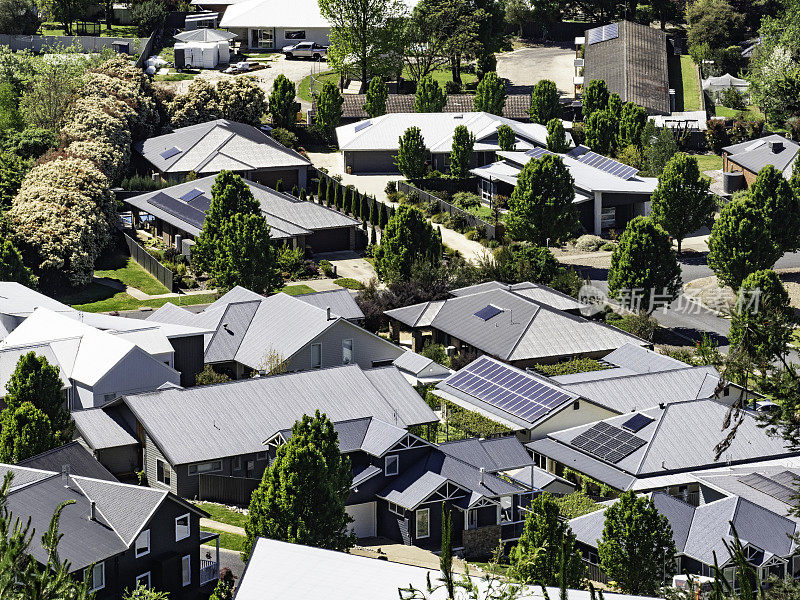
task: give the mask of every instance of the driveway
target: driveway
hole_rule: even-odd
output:
[[[340,175],[344,185],[352,184],[361,192],[375,197],[378,201],[392,205],[386,200],[385,186],[390,181],[397,181],[405,179],[400,174],[354,175],[344,173],[342,156],[340,152],[333,153],[308,153],[309,158],[316,168],[325,168],[331,176]],[[466,259],[474,262],[485,254],[488,250],[478,242],[468,240],[461,234],[453,230],[438,226],[442,234],[442,238],[445,245],[459,251]]]
[[[573,61],[576,55],[574,50],[555,45],[538,45],[538,46],[522,48],[514,51],[497,55],[497,72],[500,77],[508,79],[512,85],[510,93],[530,93],[534,84],[543,79],[549,79],[554,81],[561,95],[570,97],[574,96],[573,76],[574,72]]]

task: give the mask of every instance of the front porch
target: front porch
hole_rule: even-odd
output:
[[[200,556],[199,583],[201,587],[209,583],[219,580],[220,563],[219,540],[219,534],[200,530]],[[215,553],[208,549],[201,546],[204,545],[209,545],[213,542],[215,546]]]

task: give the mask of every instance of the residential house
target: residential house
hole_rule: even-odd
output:
[[[127,482],[136,482],[143,466],[141,447],[137,433],[136,421],[121,401],[117,400],[102,407],[73,412],[72,417],[76,427],[76,440],[99,462],[117,478]]]
[[[590,306],[564,293],[544,285],[527,282],[507,284],[496,281],[489,281],[482,283],[450,290],[449,294],[454,297],[460,297],[486,291],[502,289],[536,302],[542,303],[555,309],[576,315],[588,314],[592,310]]]
[[[581,145],[563,154],[556,154],[543,148],[497,152],[499,161],[472,169],[471,173],[479,178],[478,191],[485,203],[492,204],[496,195],[509,197],[516,186],[519,174],[530,161],[548,155],[560,156],[572,177],[575,195],[572,202],[577,211],[580,223],[584,230],[601,236],[603,230],[614,229],[622,231],[630,220],[637,216],[647,216],[650,212],[650,198],[658,183],[657,178],[639,176],[637,169],[593,152]]]
[[[552,307],[543,293],[536,299],[500,287],[445,299],[408,306],[386,311],[393,336],[398,336],[401,329],[411,330],[413,351],[419,351],[429,342],[454,347],[454,351],[464,354],[486,355],[522,368],[544,363],[553,363],[576,357],[600,358],[626,343],[649,345],[645,341],[606,324],[584,318]]]
[[[782,578],[800,578],[800,558],[797,554],[796,536],[800,531],[800,521],[796,517],[774,512],[768,508],[736,495],[727,496],[696,506],[663,492],[648,493],[658,511],[669,520],[677,552],[677,572],[683,574],[713,578],[715,562],[721,568],[727,580],[738,587],[735,575],[736,567],[726,545],[733,544],[735,528],[743,547],[745,557],[764,582],[771,576]],[[583,555],[590,563],[598,565],[597,546],[602,538],[606,509],[617,501],[604,502],[601,509],[569,521]]]
[[[54,312],[46,308],[38,308],[0,342],[0,363],[4,364],[2,371],[9,374],[13,373],[12,367],[21,355],[33,351],[54,359],[54,366],[58,368],[66,388],[66,400],[69,410],[78,410],[100,406],[122,394],[154,390],[166,383],[180,384],[181,374],[171,366],[173,348],[163,335],[155,339],[161,342],[158,353],[151,353],[127,338],[125,332],[118,335],[92,327],[63,313]]]
[[[54,512],[62,507],[59,520],[60,539],[58,553],[60,560],[70,562],[70,574],[80,581],[85,581],[97,600],[119,600],[125,591],[143,585],[167,592],[173,599],[194,600],[202,593],[210,593],[219,575],[219,555],[213,561],[201,557],[200,543],[217,539],[217,534],[201,533],[199,520],[208,514],[167,491],[75,475],[68,472],[49,471],[10,465],[0,465],[3,476],[10,472],[14,475],[5,504],[12,516],[24,523],[29,519],[31,528],[38,534],[32,536],[29,554],[41,564],[47,564],[49,551],[42,546],[41,533],[47,531]]]
[[[82,324],[133,343],[180,373],[180,383],[185,386],[194,384],[196,374],[203,369],[202,352],[204,335],[210,332],[195,327],[144,321],[140,319],[127,318],[100,313],[81,312],[15,282],[0,282],[0,342],[4,339],[39,308],[67,317]],[[42,342],[36,352],[48,354],[44,348],[51,339],[58,339],[61,335],[61,325],[49,330],[47,326],[31,328],[25,335],[23,346]],[[4,366],[0,366],[0,378],[5,373]],[[50,358],[57,359],[56,355],[51,353]],[[58,336],[51,331],[60,331]],[[0,383],[7,381],[5,377]]]
[[[393,363],[413,386],[436,384],[446,378],[454,372],[452,370],[438,363],[433,360],[409,350],[405,350]]]
[[[18,466],[36,470],[59,472],[65,471],[72,475],[115,482],[117,481],[113,474],[104,466],[82,445],[77,441],[73,441],[18,462]]]
[[[791,177],[800,146],[797,142],[778,134],[771,134],[761,138],[735,144],[722,148],[723,172],[728,173],[739,174],[740,181],[731,182],[731,191],[746,188],[753,184],[758,174],[764,167],[771,165],[784,176],[787,180]]]
[[[668,58],[669,43],[664,32],[656,28],[627,21],[623,21],[586,30],[584,40],[584,74],[576,80],[579,94],[583,86],[593,80],[604,80],[610,92],[619,94],[622,102],[633,102],[643,107],[651,114],[669,114],[675,109],[674,96],[670,89]]]
[[[546,146],[547,131],[545,126],[534,123],[524,123],[483,112],[447,113],[422,113],[408,112],[387,114],[374,118],[340,126],[336,130],[338,145],[343,154],[345,171],[349,173],[397,173],[398,169],[394,162],[399,146],[399,139],[409,127],[418,127],[430,156],[431,167],[442,172],[449,172],[449,157],[452,147],[454,130],[460,125],[464,125],[476,138],[472,156],[472,167],[479,167],[495,161],[495,152],[500,150],[497,134],[498,128],[504,124],[513,128],[516,138],[516,145],[521,151]]]
[[[170,133],[153,137],[134,143],[134,168],[141,172],[160,174],[163,179],[181,181],[191,172],[200,177],[216,174],[223,170],[232,171],[251,181],[274,189],[280,180],[286,190],[296,185],[300,188],[308,188],[307,172],[311,162],[299,153],[284,146],[254,126],[224,119],[212,121],[175,129]]]
[[[276,0],[243,0],[227,6],[220,22],[220,26],[236,34],[241,41],[243,48],[262,51],[279,50],[284,46],[304,41],[315,42],[325,46],[329,45],[330,25],[322,16],[318,3],[314,0],[301,0],[291,3],[287,3]]]
[[[326,310],[330,308],[332,313],[357,325],[361,325],[365,318],[363,311],[359,307],[350,291],[346,289],[330,290],[299,295],[295,296],[295,298],[318,308]]]
[[[254,182],[244,180],[254,197],[260,204],[262,213],[270,229],[271,240],[282,243],[290,243],[293,247],[302,248],[309,252],[324,252],[342,250],[352,250],[355,246],[355,231],[358,221],[340,212],[310,201],[305,201]],[[185,254],[190,254],[190,247],[202,230],[206,211],[210,208],[212,197],[211,192],[216,176],[212,175],[159,190],[125,198],[123,202],[132,214],[132,224],[135,229],[146,223],[152,227],[155,236],[162,239],[165,244],[176,247]]]
[[[620,491],[664,491],[693,503],[698,504],[699,483],[692,473],[718,468],[723,465],[757,467],[763,465],[787,464],[795,461],[799,453],[786,445],[782,438],[770,435],[762,428],[754,411],[743,409],[730,445],[718,452],[717,445],[731,434],[730,429],[722,429],[731,407],[711,398],[705,399],[680,401],[640,410],[550,433],[546,437],[532,441],[526,445],[533,452],[536,463],[559,476],[567,468]]]
[[[235,593],[234,600],[262,600],[267,594],[286,600],[304,600],[319,594],[319,590],[325,590],[325,596],[331,600],[395,600],[399,589],[405,589],[412,585],[432,600],[447,600],[446,590],[441,587],[427,595],[428,581],[435,583],[440,575],[437,571],[409,565],[258,537]],[[547,596],[540,587],[530,587],[521,592],[520,600],[540,600],[559,597],[559,588],[546,588]],[[590,591],[569,589],[565,600],[590,600]],[[604,593],[609,600],[645,600],[645,597],[608,593]],[[475,576],[475,584],[485,593],[485,584]]]
[[[266,297],[237,286],[200,313],[194,313],[173,305],[165,305],[148,317],[147,321],[190,325],[211,330],[213,334],[206,336],[204,362],[234,378],[240,378],[265,369],[265,361],[270,356],[283,362],[287,371],[298,371],[324,368],[338,365],[357,364],[364,369],[390,364],[404,352],[402,348],[361,328],[334,312],[333,308],[321,308],[301,299],[281,293]],[[343,303],[337,302],[336,307],[341,308]]]

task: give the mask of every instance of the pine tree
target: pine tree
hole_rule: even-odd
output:
[[[283,192],[283,183],[282,179],[278,179],[275,186],[275,190],[278,192]]]
[[[378,213],[378,228],[383,232],[388,221],[388,207],[385,203],[380,203]]]
[[[291,192],[291,195],[295,197],[299,197],[299,192],[297,184],[293,185]]]
[[[374,224],[374,222],[371,226],[369,244],[371,246],[375,246],[377,242],[376,228]]]
[[[376,223],[376,206],[377,200],[373,197],[369,199],[369,209],[368,220],[374,227]]]

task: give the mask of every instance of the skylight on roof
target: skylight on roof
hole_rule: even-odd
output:
[[[182,152],[181,151],[181,150],[176,147],[172,147],[160,153],[160,156],[164,159],[168,159]]]
[[[368,120],[357,124],[354,129],[355,132],[358,132],[372,125],[372,121]]]
[[[181,196],[180,195],[180,199],[187,203],[194,199],[203,194],[202,190],[196,189],[198,188],[193,188],[193,189]]]
[[[494,317],[503,312],[503,310],[495,306],[491,305],[488,305],[473,314],[484,321],[487,321]]]

